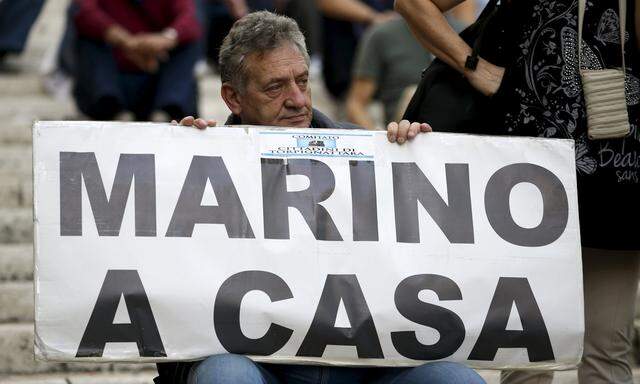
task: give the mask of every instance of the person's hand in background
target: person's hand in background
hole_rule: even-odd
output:
[[[170,123],[174,125],[179,125],[189,127],[195,127],[202,130],[208,127],[215,127],[218,123],[214,120],[207,120],[200,118],[195,118],[192,116],[188,116],[182,119],[181,119],[179,123],[175,120]]]
[[[387,135],[388,141],[392,143],[395,142],[401,145],[404,143],[413,139],[420,133],[432,132],[432,129],[430,125],[426,123],[410,122],[407,120],[401,120],[403,121],[389,123],[387,127]]]

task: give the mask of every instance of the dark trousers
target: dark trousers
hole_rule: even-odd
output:
[[[77,42],[78,51],[75,75],[74,95],[78,108],[91,119],[100,120],[112,120],[118,112],[125,110],[133,112],[137,121],[147,120],[152,111],[161,110],[167,112],[174,120],[189,115],[197,115],[197,83],[193,73],[195,64],[199,56],[199,46],[195,43],[183,45],[171,52],[169,60],[161,64],[158,71],[153,74],[141,72],[126,72],[119,70],[111,48],[103,43],[81,38]]]
[[[217,67],[219,59],[219,55],[220,47],[224,39],[233,25],[235,21],[229,12],[226,5],[221,0],[197,0],[196,5],[198,12],[200,22],[205,32],[202,42],[203,55],[210,64]],[[274,0],[249,0],[247,3],[251,11],[257,11],[264,10],[275,11]]]
[[[23,51],[30,31],[40,12],[44,4],[44,0],[2,0],[0,3],[0,53],[19,53]]]

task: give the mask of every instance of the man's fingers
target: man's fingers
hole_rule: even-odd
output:
[[[208,124],[204,119],[199,118],[195,120],[194,125],[199,129],[206,129]]]
[[[396,140],[398,129],[398,123],[394,122],[392,122],[388,124],[387,129],[387,133],[388,141],[394,143]]]
[[[398,125],[397,139],[396,140],[398,144],[402,144],[407,140],[407,136],[409,129],[411,125],[409,121],[407,120],[402,120]]]
[[[207,123],[208,127],[215,127],[217,124],[218,123],[214,120],[207,120]]]
[[[415,123],[415,122],[410,124],[410,127],[407,134],[407,139],[410,140],[411,140],[416,137],[416,136],[420,131],[420,123]]]
[[[428,124],[427,123],[423,123],[421,124],[420,125],[420,131],[423,132],[433,132],[433,131],[432,127]]]
[[[176,120],[172,120],[171,123],[171,125],[178,125],[178,122]]]
[[[179,124],[183,126],[193,126],[195,120],[193,116],[187,116],[181,120]]]

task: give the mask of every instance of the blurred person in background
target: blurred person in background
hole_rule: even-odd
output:
[[[377,24],[398,16],[393,11],[393,0],[315,0],[322,15],[323,43],[323,76],[326,88],[332,96],[338,99],[344,99],[351,83],[351,74],[358,42],[367,26]]]
[[[411,32],[405,20],[399,17],[372,26],[367,30],[358,46],[353,71],[353,78],[346,101],[347,117],[349,121],[369,129],[374,129],[381,124],[375,122],[369,111],[370,104],[375,100],[382,101],[385,121],[399,121],[420,80],[422,71],[429,65],[432,59],[432,55],[422,48]],[[451,13],[446,18],[456,31],[460,31],[469,23],[468,19],[463,21],[457,18],[457,14]],[[465,14],[460,15],[464,17],[469,17]]]
[[[210,66],[217,67],[220,47],[224,38],[231,28],[234,22],[250,12],[265,10],[289,16],[298,23],[308,43],[309,54],[313,55],[320,51],[320,21],[318,11],[314,2],[310,0],[197,0],[200,20],[204,28],[204,54]]]
[[[165,121],[183,116],[197,113],[197,85],[194,75],[194,67],[200,53],[197,41],[201,33],[193,0],[76,0],[78,8],[74,18],[78,36],[77,48],[78,52],[75,72],[74,96],[80,110],[90,118],[100,120],[140,120]]]
[[[578,26],[578,0],[501,1],[484,31],[480,55],[474,57],[470,46],[447,25],[442,12],[465,0],[396,0],[396,6],[423,45],[463,76],[475,90],[486,97],[481,116],[476,117],[478,133],[569,139],[575,144],[584,294],[585,334],[583,359],[578,368],[578,382],[582,384],[611,383],[633,383],[633,375],[629,358],[632,350],[633,320],[640,269],[640,239],[637,225],[632,224],[640,214],[640,24],[640,0],[626,0],[626,11],[617,0],[587,1],[580,45]],[[627,119],[631,130],[627,136],[596,139],[589,136],[587,114],[592,112],[586,106],[580,69],[597,70],[620,67],[624,62],[626,69],[624,85],[626,116],[619,120]],[[553,371],[511,371],[502,373],[502,382],[513,384],[547,384],[553,381]],[[615,103],[608,102],[609,111],[615,111]],[[626,31],[620,30],[624,18]],[[604,116],[617,114],[608,112]]]
[[[267,9],[271,9],[271,4],[263,4],[265,2],[270,3],[270,0],[264,0],[254,4],[249,0],[196,0],[199,19],[203,28],[203,37],[202,41],[204,58],[212,67],[217,68],[220,46],[224,38],[236,20],[244,16],[253,10],[261,10],[263,5]]]
[[[0,72],[7,71],[11,69],[3,63],[8,54],[19,54],[24,50],[29,33],[32,27],[41,11],[44,4],[44,0],[0,0]]]

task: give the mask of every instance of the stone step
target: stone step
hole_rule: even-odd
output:
[[[34,291],[33,282],[21,282],[6,282],[0,283],[0,323],[25,323],[34,321]]]
[[[5,282],[17,282],[21,281],[26,282],[33,280],[33,246],[30,244],[0,244],[0,283]]]
[[[49,373],[64,372],[137,372],[154,369],[154,364],[115,364],[79,363],[53,363],[37,361],[34,358],[33,346],[34,334],[34,327],[32,323],[25,323],[23,324],[0,324],[0,378],[3,375],[23,375]]]
[[[32,120],[16,121],[12,119],[3,124],[2,129],[0,132],[0,143],[5,144],[17,143],[20,144],[30,144],[32,141]]]
[[[2,183],[0,183],[0,207],[5,208],[32,207],[33,203],[33,188],[31,176],[23,176],[9,175],[7,176],[2,176]]]
[[[0,384],[153,384],[153,378],[158,375],[155,370],[146,370],[142,372],[132,373],[120,373],[116,372],[96,373],[68,374],[30,375],[17,375],[0,378]]]
[[[61,101],[42,94],[21,96],[16,97],[7,92],[0,93],[0,119],[3,127],[13,125],[19,127],[11,129],[22,136],[26,133],[18,131],[31,126],[35,120],[63,120],[71,118],[77,115],[75,106],[72,100]]]
[[[64,120],[77,119],[79,115],[72,99],[57,99],[44,93],[41,77],[30,74],[17,75],[17,78],[0,76],[0,87],[3,91],[0,95],[0,120],[2,124],[2,130],[0,130],[0,143],[19,143],[30,144],[32,140],[32,126],[35,120]]]
[[[9,243],[13,244],[20,243],[32,243],[33,239],[33,225],[32,208],[0,208],[0,243]]]
[[[4,95],[10,95],[13,97],[20,97],[38,95],[42,93],[42,85],[41,78],[37,75],[30,73],[19,73],[15,74],[0,74],[0,89],[2,89]]]
[[[576,370],[569,370],[567,371],[558,371],[554,373],[552,384],[576,384],[578,383]],[[500,372],[493,370],[479,370],[478,372],[483,379],[489,384],[500,384]],[[640,368],[634,366],[633,373],[634,383],[640,383]]]
[[[31,145],[25,145],[14,144],[10,145],[5,145],[0,148],[0,177],[15,176],[25,178],[30,178],[32,174],[32,150]]]

